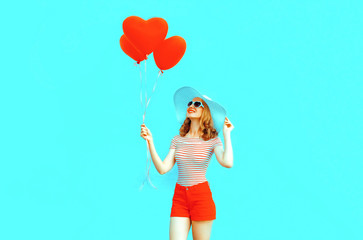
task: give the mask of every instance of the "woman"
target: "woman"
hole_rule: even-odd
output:
[[[170,150],[163,162],[156,152],[151,132],[143,123],[141,126],[141,137],[148,141],[151,156],[157,170],[160,174],[164,174],[171,170],[177,161],[179,173],[174,192],[170,217],[170,228],[169,235],[171,240],[186,240],[192,224],[193,239],[198,240],[210,239],[213,220],[216,219],[216,210],[209,184],[205,177],[206,171],[213,152],[214,152],[218,161],[223,167],[230,168],[233,166],[233,154],[230,133],[234,127],[227,117],[225,117],[226,113],[223,107],[206,96],[201,94],[191,87],[182,87],[175,92],[174,97],[174,101],[178,120],[182,125],[179,131],[179,135],[174,136],[171,142]],[[223,150],[223,145],[218,135],[222,127],[225,144],[225,150]]]

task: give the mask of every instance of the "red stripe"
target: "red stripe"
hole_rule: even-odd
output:
[[[177,183],[183,186],[190,186],[207,181],[205,175],[215,146],[223,146],[223,145],[219,137],[214,138],[207,141],[205,141],[202,139],[181,137],[180,135],[176,135],[172,140],[170,148],[176,149],[175,154],[175,159],[177,163],[179,172]]]

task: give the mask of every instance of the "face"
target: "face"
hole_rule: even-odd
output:
[[[187,117],[192,118],[200,118],[204,110],[205,109],[201,106],[200,105],[197,109],[193,104],[187,108]],[[197,97],[195,99],[194,97],[192,101],[198,101],[203,102],[201,101],[202,99]]]

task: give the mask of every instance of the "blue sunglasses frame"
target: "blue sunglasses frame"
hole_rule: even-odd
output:
[[[198,108],[199,107],[203,107],[204,109],[203,103],[199,101],[195,101],[194,103],[194,101],[190,101],[189,103],[188,101],[188,105],[187,103],[188,107],[192,105],[194,105],[194,107]],[[200,103],[200,105],[199,106],[195,106],[195,103]]]

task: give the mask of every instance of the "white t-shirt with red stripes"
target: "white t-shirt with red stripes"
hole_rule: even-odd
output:
[[[199,138],[195,138],[181,137],[179,134],[173,137],[171,142],[170,149],[176,149],[175,154],[175,159],[177,163],[178,167],[178,178],[177,183],[183,186],[191,186],[207,181],[205,175],[212,155],[216,146],[223,146],[221,140],[218,136],[209,140],[205,141]]]

